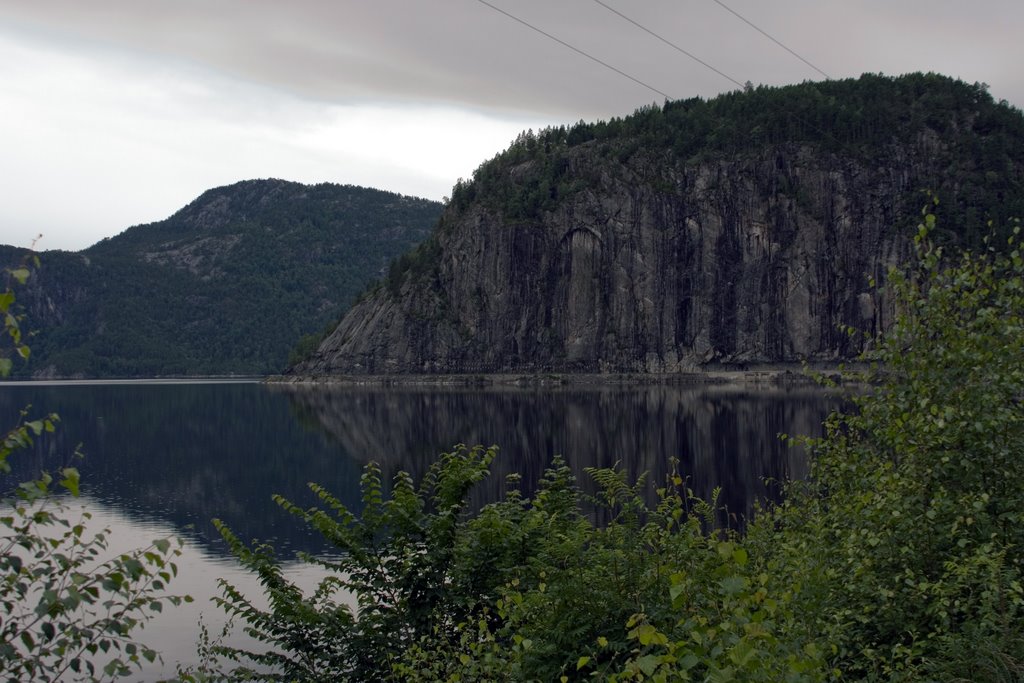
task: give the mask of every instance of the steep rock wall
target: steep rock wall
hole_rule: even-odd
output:
[[[678,372],[710,364],[774,363],[851,357],[861,350],[841,328],[849,325],[872,334],[887,325],[886,303],[869,284],[907,256],[908,243],[897,226],[912,219],[903,208],[906,196],[933,173],[926,161],[937,140],[923,138],[914,149],[892,149],[887,162],[876,166],[798,146],[769,147],[757,154],[683,163],[655,155],[637,154],[624,163],[607,163],[594,144],[575,147],[566,155],[566,177],[583,179],[582,189],[560,198],[557,207],[528,220],[510,219],[483,200],[458,211],[450,207],[437,234],[437,261],[425,275],[404,278],[399,289],[381,287],[353,308],[310,359],[293,370],[299,374],[523,372]],[[509,170],[510,183],[530,176],[530,162]]]

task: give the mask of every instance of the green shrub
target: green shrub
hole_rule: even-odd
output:
[[[897,309],[895,325],[874,354],[877,363],[864,379],[874,388],[855,400],[856,412],[830,417],[824,438],[810,442],[814,452],[813,476],[807,484],[792,484],[788,503],[751,533],[769,574],[797,590],[799,609],[813,618],[805,629],[820,632],[833,649],[832,664],[851,680],[914,680],[979,669],[986,662],[1010,667],[1013,673],[1001,681],[1024,678],[1024,317],[1024,265],[1017,242],[1018,226],[1008,248],[948,258],[929,241],[936,219],[927,213],[917,238],[919,260],[909,273],[894,272],[891,278]]]

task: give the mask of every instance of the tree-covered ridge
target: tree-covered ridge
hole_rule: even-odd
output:
[[[966,245],[977,246],[989,220],[1004,226],[1011,217],[1024,214],[1024,119],[1020,111],[1004,101],[996,102],[983,84],[969,84],[942,75],[917,73],[896,77],[868,73],[858,78],[775,87],[764,86],[727,93],[708,100],[697,97],[646,106],[629,116],[523,132],[507,150],[479,166],[471,180],[456,183],[451,202],[460,209],[477,199],[504,212],[510,219],[524,219],[555,208],[564,197],[589,187],[591,180],[572,169],[573,150],[590,145],[600,157],[622,164],[645,156],[656,176],[658,166],[680,168],[713,158],[741,157],[802,146],[878,168],[905,165],[908,148],[932,157],[941,173],[931,173],[930,188],[915,187],[910,194],[907,227],[912,227],[913,208],[920,203],[920,189],[936,191],[951,223],[957,225]]]
[[[23,298],[38,332],[32,343],[33,357],[21,374],[104,376],[263,374],[280,371],[298,338],[315,333],[339,316],[368,281],[382,274],[390,260],[427,237],[441,210],[440,203],[367,188],[329,184],[310,186],[278,180],[254,180],[210,190],[166,220],[133,227],[80,252],[46,252]],[[18,250],[5,249],[0,258],[13,263]]]

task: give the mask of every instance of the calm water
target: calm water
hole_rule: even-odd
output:
[[[721,500],[738,519],[748,514],[755,499],[775,495],[772,481],[806,474],[804,455],[781,444],[778,433],[817,435],[823,417],[842,402],[813,389],[761,390],[715,387],[581,387],[550,389],[400,389],[317,387],[281,387],[236,383],[142,383],[0,386],[0,425],[14,425],[20,409],[32,403],[34,413],[57,412],[62,420],[57,434],[41,441],[35,453],[16,455],[14,480],[60,466],[79,443],[86,457],[78,464],[83,480],[81,504],[91,511],[100,524],[113,528],[119,549],[146,544],[152,539],[177,534],[188,541],[173,591],[192,594],[198,600],[190,609],[172,610],[148,626],[142,636],[163,652],[167,667],[148,670],[142,678],[151,680],[172,673],[175,660],[190,660],[199,614],[215,630],[222,617],[207,599],[216,593],[216,577],[226,577],[255,595],[253,581],[237,570],[210,521],[221,517],[241,538],[271,541],[298,580],[312,586],[317,573],[293,560],[297,551],[323,552],[329,550],[270,500],[277,492],[304,506],[315,503],[305,483],[320,482],[353,508],[358,508],[358,480],[364,463],[375,459],[389,476],[402,469],[419,478],[437,454],[457,443],[497,445],[501,448],[490,478],[472,495],[477,506],[503,495],[505,474],[520,473],[524,490],[532,489],[555,454],[561,454],[584,483],[584,468],[619,465],[632,474],[648,472],[653,482],[664,478],[673,457],[697,494],[707,496],[716,485],[722,488]]]

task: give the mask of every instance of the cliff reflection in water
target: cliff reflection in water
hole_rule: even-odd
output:
[[[509,389],[373,388],[288,385],[277,389],[288,392],[300,421],[321,425],[347,452],[363,462],[377,460],[387,481],[399,470],[407,470],[418,481],[440,453],[456,443],[497,445],[501,448],[490,477],[473,493],[476,506],[498,499],[505,493],[507,474],[520,474],[524,493],[532,492],[555,454],[562,454],[584,487],[591,483],[584,468],[620,466],[633,478],[647,472],[651,499],[655,485],[664,482],[675,457],[695,494],[708,498],[716,485],[722,489],[720,500],[734,516],[750,515],[755,500],[776,496],[779,488],[764,481],[806,476],[807,464],[803,450],[787,447],[777,435],[819,435],[823,418],[842,404],[842,399],[815,389],[748,389],[716,386],[692,387],[662,386],[546,388],[542,390]]]
[[[62,416],[58,433],[39,440],[35,453],[18,453],[10,460],[17,470],[6,481],[15,482],[62,465],[78,443],[83,445],[83,492],[139,523],[169,523],[219,557],[228,553],[209,520],[221,517],[242,539],[270,540],[285,559],[299,550],[326,551],[321,539],[271,501],[276,492],[304,507],[317,503],[306,482],[319,482],[358,512],[360,468],[371,459],[380,462],[388,481],[400,469],[421,477],[438,455],[456,443],[498,445],[501,451],[490,476],[472,495],[477,507],[504,494],[506,474],[521,474],[523,492],[530,495],[555,453],[564,456],[584,487],[590,482],[583,468],[621,465],[632,477],[647,471],[653,483],[663,481],[674,457],[696,493],[706,497],[715,485],[723,487],[722,501],[734,515],[748,515],[754,499],[773,493],[762,479],[805,475],[804,455],[780,443],[777,433],[816,434],[827,411],[839,406],[842,400],[813,389],[797,390],[651,386],[524,389],[378,388],[244,384],[86,384],[51,386],[29,382],[0,390],[0,420],[12,426],[25,404]]]

